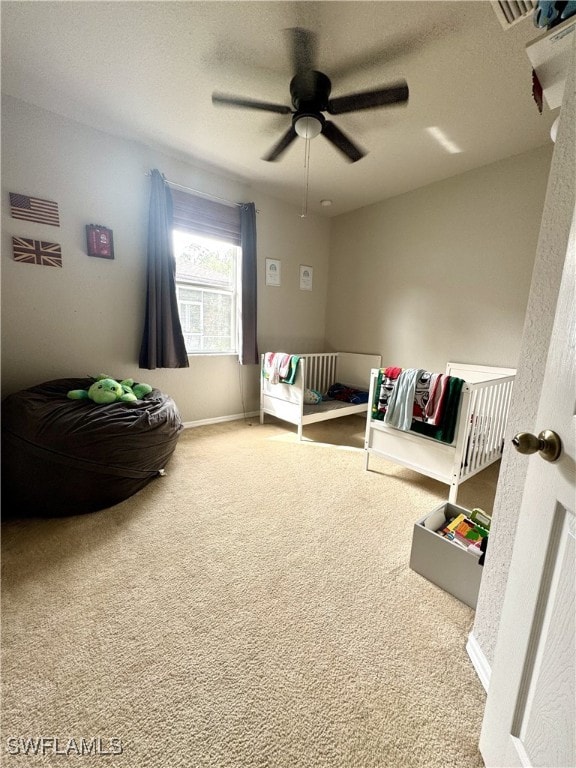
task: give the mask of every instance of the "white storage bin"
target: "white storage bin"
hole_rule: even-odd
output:
[[[457,505],[446,502],[415,523],[414,527],[410,563],[412,569],[471,607],[476,608],[483,568],[479,563],[479,556],[468,551],[461,546],[435,532],[460,514],[470,515],[470,511]]]

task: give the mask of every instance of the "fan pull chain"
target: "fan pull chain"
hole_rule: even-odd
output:
[[[305,183],[303,203],[301,218],[307,218],[308,206],[309,178],[310,166],[310,139],[305,139],[305,153],[304,166],[306,170],[305,175]]]

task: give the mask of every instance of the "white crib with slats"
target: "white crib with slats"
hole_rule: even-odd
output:
[[[367,411],[369,403],[352,404],[336,400],[327,400],[314,405],[309,405],[304,402],[304,394],[306,389],[316,390],[324,395],[335,382],[368,391],[370,383],[370,375],[371,369],[381,364],[381,357],[377,355],[342,352],[300,354],[294,384],[278,383],[273,384],[266,378],[261,375],[260,412],[260,424],[264,423],[264,416],[267,414],[296,425],[298,429],[298,438],[302,439],[304,425],[354,414],[362,414]],[[263,371],[265,355],[261,355],[261,367]]]
[[[450,488],[448,501],[455,504],[459,485],[501,458],[512,391],[516,370],[509,368],[453,363],[447,363],[446,374],[460,378],[466,382],[462,388],[454,440],[451,445],[411,431],[400,430],[372,417],[372,407],[379,370],[372,370],[370,380],[370,392],[365,441],[365,469],[369,469],[369,456],[376,455],[447,484]]]

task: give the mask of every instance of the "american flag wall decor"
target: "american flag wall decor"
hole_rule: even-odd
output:
[[[19,262],[35,264],[46,266],[62,267],[62,257],[60,244],[43,241],[17,237],[12,238],[14,260]]]
[[[59,227],[59,220],[58,203],[40,198],[32,197],[20,194],[10,193],[11,215],[13,218],[37,222]]]

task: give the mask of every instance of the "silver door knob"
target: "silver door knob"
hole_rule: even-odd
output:
[[[543,430],[536,436],[527,432],[520,432],[513,437],[512,443],[518,452],[524,454],[532,454],[538,452],[541,457],[546,460],[552,462],[557,460],[561,454],[562,446],[560,438],[557,433],[550,430]]]

